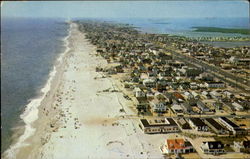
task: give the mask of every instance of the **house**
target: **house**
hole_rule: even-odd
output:
[[[185,99],[186,100],[193,98],[193,95],[189,92],[187,91],[183,93],[183,96]]]
[[[200,131],[208,131],[208,126],[199,118],[189,118],[189,122],[190,126],[194,128],[195,130]]]
[[[191,94],[194,96],[192,97],[196,99],[200,98],[200,95],[194,91],[191,91]]]
[[[164,100],[160,100],[156,98],[154,98],[151,102],[150,100],[150,105],[151,109],[155,112],[160,112],[158,113],[165,112],[167,111],[167,106],[165,101]]]
[[[233,101],[232,105],[235,109],[235,110],[239,111],[243,111],[243,106],[238,103],[234,102]]]
[[[225,86],[226,85],[222,82],[208,81],[210,82],[206,82],[205,85],[207,88],[224,88]]]
[[[229,133],[228,130],[227,130],[216,121],[214,119],[210,118],[206,118],[204,121],[204,123],[208,125],[216,134],[224,134],[222,135],[227,134]]]
[[[223,142],[217,141],[206,141],[208,142],[203,142],[200,147],[203,152],[203,153],[207,154],[211,154],[215,155],[222,154],[225,152],[224,149],[224,144],[221,143]]]
[[[200,100],[198,100],[196,104],[197,104],[197,107],[202,111],[200,112],[204,113],[210,112],[210,109]]]
[[[217,99],[218,100],[222,98],[222,94],[216,91],[212,91],[209,93],[210,95],[213,99]]]
[[[186,153],[195,152],[195,150],[192,145],[189,141],[185,141],[184,139],[180,138],[176,139],[167,139],[164,144],[164,145],[160,147],[160,149],[163,154],[173,154]]]
[[[146,112],[149,108],[149,104],[147,100],[144,98],[136,98],[134,102],[135,102],[136,108],[139,112],[142,111]]]
[[[154,99],[155,97],[153,92],[151,91],[147,91],[146,96],[147,99],[150,100]]]
[[[219,110],[223,110],[223,103],[219,102],[215,102],[214,104],[213,102],[213,107],[214,105],[215,109]]]
[[[227,118],[225,117],[220,117],[219,119],[220,123],[233,133],[233,135],[243,135],[247,133],[246,130],[245,130],[241,128],[236,124]]]
[[[248,139],[247,141],[243,141],[239,142],[234,141],[234,147],[233,147],[235,151],[235,152],[239,152],[250,153],[250,142]]]
[[[181,103],[184,101],[185,101],[185,99],[180,93],[176,92],[173,93],[173,98],[177,101]]]
[[[171,108],[177,115],[183,115],[184,110],[182,106],[177,104],[173,104]]]
[[[159,119],[153,119],[149,120],[145,119],[140,119],[140,123],[139,126],[142,130],[143,132],[147,134],[158,133],[166,133],[179,132],[179,128],[175,121],[171,118],[163,118]]]
[[[177,123],[178,122],[180,127],[183,129],[192,129],[189,124],[184,118],[182,118],[178,119]]]
[[[190,89],[194,90],[198,89],[198,86],[195,82],[191,82],[190,85]]]
[[[192,108],[192,107],[189,102],[183,102],[185,103],[181,103],[181,105],[185,113],[191,113],[193,111]]]
[[[154,79],[152,78],[148,78],[150,79],[144,79],[143,81],[143,85],[145,85],[147,87],[154,88],[156,85],[156,83]]]
[[[210,93],[206,91],[202,91],[201,93],[204,98],[206,99],[210,99],[211,97]]]
[[[199,69],[191,68],[187,68],[189,69],[186,69],[185,74],[187,77],[194,77],[198,76],[203,72]]]
[[[146,94],[138,87],[136,87],[133,91],[136,98],[145,98],[146,96]]]
[[[162,78],[163,79],[159,79],[156,84],[156,90],[160,91],[161,92],[165,90],[166,90],[167,82],[166,80]]]
[[[185,90],[186,90],[190,88],[190,84],[187,82],[183,82],[185,83],[180,83],[180,87],[179,85],[180,89]]]

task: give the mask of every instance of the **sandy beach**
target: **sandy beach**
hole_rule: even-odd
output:
[[[157,158],[162,157],[159,150],[160,144],[164,142],[164,135],[161,134],[148,137],[148,136],[142,133],[138,126],[138,119],[127,116],[135,116],[134,111],[128,106],[131,102],[124,98],[120,91],[108,92],[102,90],[109,89],[117,90],[114,79],[109,77],[103,78],[101,73],[95,71],[96,66],[103,66],[108,65],[106,61],[100,57],[96,56],[95,47],[85,39],[85,35],[78,30],[76,24],[71,24],[71,28],[70,35],[68,39],[70,49],[62,57],[61,62],[57,64],[57,71],[51,84],[51,88],[39,107],[38,120],[31,124],[36,130],[32,136],[28,138],[20,148],[12,150],[12,154],[17,153],[16,158],[21,159],[37,159],[41,158],[46,159],[67,159],[100,158]],[[125,112],[119,110],[123,108]]]

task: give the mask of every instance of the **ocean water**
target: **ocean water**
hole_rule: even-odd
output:
[[[48,79],[50,73],[53,69],[53,66],[56,60],[65,49],[65,43],[64,39],[68,34],[68,30],[69,26],[65,23],[63,19],[40,19],[18,18],[5,18],[1,20],[1,127],[1,146],[1,153],[5,151],[10,145],[12,141],[12,136],[15,128],[24,126],[24,124],[20,117],[20,116],[24,111],[27,104],[35,98],[41,95],[41,91]]]

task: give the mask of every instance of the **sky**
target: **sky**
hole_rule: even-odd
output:
[[[72,18],[76,17],[91,18],[126,18],[130,17],[139,18],[145,17],[152,18],[167,18],[171,17],[174,18],[178,17],[179,18],[192,17],[196,18],[203,17],[249,17],[249,3],[245,0],[212,0],[205,0],[195,1],[187,0],[185,1],[72,1],[74,2],[66,1],[35,1],[31,2],[11,1],[5,2],[1,7],[1,17],[51,17]]]

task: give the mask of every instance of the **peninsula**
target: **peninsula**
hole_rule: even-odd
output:
[[[249,142],[250,138],[249,133],[250,124],[249,120],[250,82],[248,78],[250,74],[250,47],[243,47],[230,49],[226,48],[216,48],[187,39],[158,34],[142,34],[134,28],[118,24],[94,21],[75,21],[70,23],[70,30],[68,40],[69,50],[62,56],[62,60],[56,66],[57,72],[52,82],[51,88],[46,97],[39,107],[39,117],[32,126],[35,130],[34,135],[25,140],[27,144],[18,149],[14,146],[10,153],[5,154],[5,158],[12,158],[11,154],[16,153],[18,159],[40,159],[49,158],[58,159],[67,158],[71,159],[84,158],[135,158],[156,158],[173,157],[194,158],[249,158]]]

